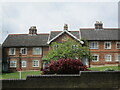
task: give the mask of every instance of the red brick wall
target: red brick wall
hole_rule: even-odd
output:
[[[119,63],[115,61],[115,55],[119,53],[120,53],[120,49],[116,49],[116,42],[118,41],[111,41],[111,49],[104,49],[104,42],[106,41],[98,41],[98,47],[100,48],[96,49],[90,49],[91,53],[94,54],[98,54],[99,56],[99,61],[95,62],[91,61],[91,64],[94,65],[103,65],[112,64],[110,65],[114,64],[118,64]],[[54,42],[63,42],[63,40],[62,40],[64,37],[65,36],[69,38],[70,39],[74,40],[72,37],[67,34],[64,34],[62,35],[53,41]],[[112,56],[112,61],[105,61],[105,55],[107,54],[111,54]]]
[[[91,64],[94,65],[99,65],[112,64],[116,64],[119,63],[115,61],[115,54],[118,54],[118,51],[120,54],[120,49],[116,49],[116,42],[118,41],[111,41],[111,49],[104,49],[104,41],[98,41],[99,49],[90,49],[91,53],[94,54],[98,54],[99,56],[99,61],[95,62],[91,61]],[[27,62],[27,67],[22,69],[25,70],[40,70],[42,67],[42,57],[47,54],[50,48],[49,46],[46,46],[42,47],[42,55],[33,55],[32,52],[33,47],[27,47],[27,55],[22,55],[22,60],[26,60]],[[19,57],[20,47],[17,47],[16,50],[16,54],[14,55],[9,55],[9,48],[5,48],[3,49],[4,53],[3,51],[4,55],[3,58],[10,57],[10,61],[13,60],[17,61],[17,62],[19,61]],[[66,34],[61,35],[61,36],[54,40],[54,42],[63,42],[64,40],[63,41],[64,36],[68,37],[70,39],[74,40],[72,37],[65,33]],[[108,62],[105,61],[105,55],[107,54],[111,54],[112,56],[112,61]],[[32,67],[32,60],[39,60],[40,64],[39,62],[39,67]],[[17,68],[15,69],[19,69],[19,63],[17,63]]]
[[[119,63],[115,61],[115,55],[119,53],[120,53],[120,49],[116,49],[116,42],[118,41],[111,41],[111,49],[104,49],[104,42],[108,42],[106,41],[98,41],[98,45],[99,49],[90,49],[91,53],[94,54],[98,54],[99,56],[99,61],[97,62],[93,62],[92,60],[91,64],[94,65],[101,65],[112,64],[110,65],[114,64],[118,64]],[[105,61],[105,55],[108,54],[112,55],[112,61]]]
[[[21,59],[27,61],[27,67],[22,67],[22,70],[40,70],[42,67],[42,57],[48,53],[48,51],[49,47],[47,45],[46,47],[42,47],[42,55],[33,55],[32,51],[33,49],[33,47],[27,47],[27,54],[25,55],[21,55]],[[3,55],[5,55],[2,57],[7,59],[9,56],[9,61],[17,61],[17,65],[16,70],[19,70],[19,62],[20,58],[19,57],[20,47],[17,47],[16,50],[15,55],[9,55],[9,48],[5,48],[3,49],[4,53]],[[33,67],[32,64],[33,59],[34,60],[39,60],[39,67]],[[14,68],[8,67],[12,70],[16,68]]]
[[[66,37],[72,40],[76,40],[69,35],[65,33],[63,34],[52,42],[61,42],[66,41],[62,39],[65,37]]]

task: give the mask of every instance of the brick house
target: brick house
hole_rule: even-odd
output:
[[[92,54],[94,58],[95,59],[90,62],[92,66],[105,65],[117,65],[119,60],[120,60],[120,40],[118,37],[118,28],[103,28],[103,23],[97,21],[95,24],[95,28],[81,28],[81,29],[76,31],[72,31],[68,30],[68,26],[65,23],[64,30],[60,31],[51,31],[49,35],[49,33],[39,34],[38,35],[37,30],[35,26],[32,26],[29,30],[29,34],[9,34],[5,41],[3,42],[2,47],[3,54],[2,58],[3,58],[2,64],[3,62],[3,67],[2,67],[4,71],[11,70],[19,70],[20,66],[22,69],[23,70],[40,70],[43,66],[43,62],[42,57],[47,54],[50,49],[51,49],[50,46],[51,42],[61,42],[66,40],[67,39],[72,39],[78,41],[82,44],[84,44],[84,42],[82,41],[80,41],[80,39],[84,39],[88,40],[90,49],[90,51]],[[88,61],[87,58],[83,60],[83,61],[84,64],[88,65]],[[20,64],[21,62],[21,66]]]

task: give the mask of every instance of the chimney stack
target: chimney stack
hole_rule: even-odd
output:
[[[37,31],[36,26],[31,26],[29,30],[29,34],[33,35],[37,35]]]
[[[103,29],[103,23],[100,21],[96,21],[95,25],[95,29]]]
[[[64,24],[64,30],[68,30],[68,24]]]

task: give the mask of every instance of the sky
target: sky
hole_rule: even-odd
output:
[[[63,28],[64,24],[68,24],[69,31],[70,30],[78,30],[81,28],[94,28],[94,25],[96,21],[102,21],[104,25],[104,27],[108,28],[117,28],[118,26],[118,1],[116,0],[114,2],[110,0],[111,1],[107,0],[105,3],[105,0],[101,2],[94,1],[92,2],[84,1],[78,2],[80,1],[71,2],[73,1],[66,1],[65,3],[65,0],[61,2],[54,2],[56,1],[48,2],[49,1],[44,2],[34,1],[32,0],[24,2],[23,0],[18,2],[15,2],[14,0],[11,2],[9,2],[6,0],[0,3],[0,22],[1,20],[0,27],[0,43],[2,43],[8,35],[9,34],[21,34],[23,33],[28,34],[30,26],[36,26],[38,31],[38,33],[48,33],[53,30],[63,30]]]

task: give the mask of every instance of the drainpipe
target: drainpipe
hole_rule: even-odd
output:
[[[20,79],[22,79],[22,72],[21,74],[22,70],[21,63],[22,63],[21,58],[21,53],[19,53],[19,71],[20,69],[19,74]]]
[[[90,55],[88,60],[89,62],[89,69],[91,67],[90,62]],[[90,47],[89,49],[89,56],[90,54]]]

